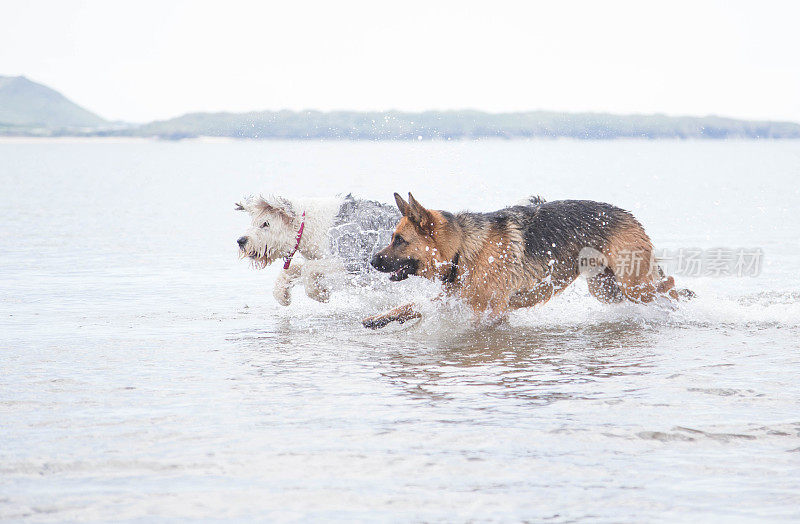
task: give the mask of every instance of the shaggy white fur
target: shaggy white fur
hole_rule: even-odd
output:
[[[273,296],[281,305],[289,305],[291,301],[290,289],[299,279],[304,283],[306,295],[321,302],[328,301],[330,291],[323,276],[343,271],[341,261],[329,256],[330,250],[328,234],[341,207],[344,198],[304,199],[291,200],[281,197],[254,197],[250,196],[236,205],[236,209],[248,212],[251,217],[251,225],[238,241],[240,256],[250,258],[255,268],[264,268],[276,260],[285,258],[294,250],[300,225],[305,222],[300,244],[288,270],[282,269],[273,289]],[[298,254],[303,256],[304,261],[299,260]]]

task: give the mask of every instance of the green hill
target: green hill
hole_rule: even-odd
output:
[[[210,136],[263,139],[326,139],[381,140],[446,139],[564,137],[584,139],[643,138],[800,138],[800,124],[788,122],[750,121],[711,116],[701,117],[674,117],[663,115],[621,115],[594,113],[565,113],[541,111],[506,113],[490,113],[468,110],[456,111],[432,111],[413,113],[393,111],[381,112],[268,111],[244,113],[192,113],[169,120],[154,122],[126,130],[130,134],[176,139],[199,136]]]
[[[30,80],[23,76],[14,77],[0,76],[0,128],[44,128],[53,129],[76,128],[90,128],[105,125],[105,120],[72,102],[56,91]]]

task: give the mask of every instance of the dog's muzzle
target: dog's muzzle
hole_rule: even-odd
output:
[[[380,253],[376,253],[372,258],[370,262],[371,266],[378,270],[378,271],[385,272],[389,271],[387,262],[388,258]]]
[[[370,264],[380,272],[391,273],[390,280],[395,281],[405,280],[408,276],[416,274],[418,265],[418,261],[410,258],[406,259],[395,259],[379,253],[372,258]]]
[[[243,250],[244,249],[246,245],[248,240],[246,236],[241,236],[237,241],[239,248]]]

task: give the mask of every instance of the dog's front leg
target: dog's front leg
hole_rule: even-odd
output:
[[[277,302],[284,306],[288,306],[291,302],[291,296],[290,291],[296,281],[301,277],[302,265],[295,263],[285,270],[281,270],[273,288],[273,295]]]
[[[383,314],[369,317],[361,321],[365,328],[377,329],[384,327],[390,323],[396,321],[402,324],[407,321],[412,319],[421,317],[420,313],[414,309],[414,304],[406,304]]]
[[[303,268],[303,272],[302,276],[304,284],[306,295],[310,298],[323,303],[328,302],[330,295],[330,290],[325,280],[326,275],[334,273],[338,268],[334,262],[326,259],[315,260],[307,261]]]

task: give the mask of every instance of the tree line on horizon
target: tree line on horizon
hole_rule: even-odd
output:
[[[494,114],[477,111],[375,112],[337,111],[332,112],[310,111],[265,111],[246,113],[194,113],[115,132],[119,135],[152,136],[168,139],[178,139],[202,136],[259,139],[338,139],[361,140],[475,139],[482,138],[549,138],[566,137],[582,139],[645,138],[653,139],[668,138],[686,139],[691,138],[800,138],[800,125],[792,123],[747,121],[712,116],[704,117],[672,117],[664,115],[620,115],[587,113],[527,112]]]
[[[740,138],[753,139],[800,138],[800,124],[789,122],[749,121],[712,116],[700,117],[675,117],[663,115],[621,115],[594,113],[564,113],[544,111],[489,113],[473,110],[409,112],[396,111],[374,112],[342,111],[266,111],[242,113],[193,113],[167,120],[138,125],[107,121],[72,102],[53,89],[23,77],[0,76],[0,136],[112,136],[155,137],[173,140],[205,136],[256,139],[404,140],[431,139],[447,140],[493,138],[547,138],[568,137],[580,139],[647,138],[707,138],[711,139]]]
[[[747,121],[713,116],[703,117],[674,117],[663,115],[616,115],[612,114],[537,112],[492,114],[476,111],[378,112],[264,111],[247,113],[194,113],[163,121],[158,121],[136,126],[120,124],[96,127],[58,127],[7,125],[0,123],[0,136],[153,137],[170,140],[204,137],[220,137],[250,139],[319,140],[453,140],[491,138],[512,139],[539,138],[612,139],[625,138],[668,139],[724,139],[728,138],[763,139],[800,138],[800,125],[788,122]]]

